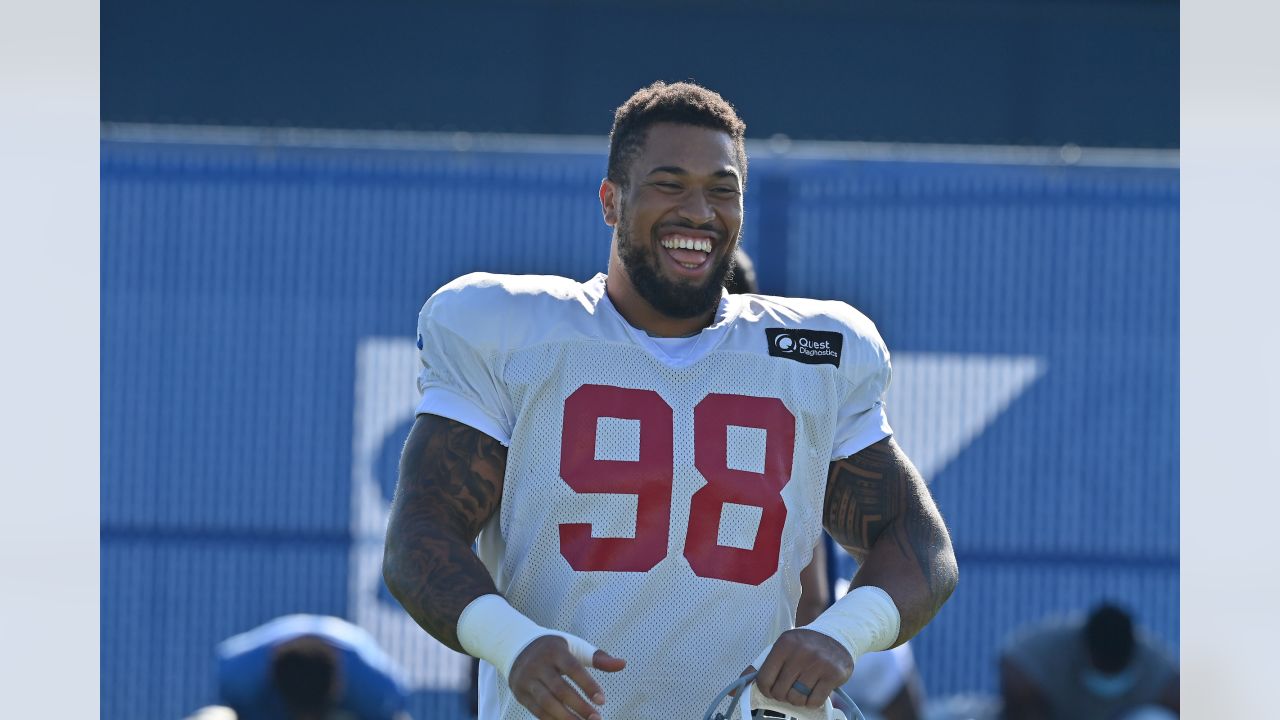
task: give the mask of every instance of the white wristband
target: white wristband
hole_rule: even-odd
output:
[[[565,638],[573,656],[587,668],[591,668],[596,648],[584,640],[571,634],[542,627],[514,608],[501,595],[487,594],[474,599],[460,615],[456,630],[459,641],[466,653],[489,662],[505,678],[509,678],[511,667],[524,649],[535,640],[543,636],[552,635]]]
[[[900,614],[891,597],[883,589],[873,586],[861,586],[851,590],[809,624],[796,629],[806,629],[821,633],[835,639],[849,652],[855,662],[866,652],[888,649],[893,645],[900,630]],[[774,646],[772,642],[760,652],[752,665],[759,671]]]
[[[888,649],[896,640],[900,630],[900,614],[893,600],[883,589],[873,586],[861,586],[851,590],[809,624],[802,628],[827,635],[843,645],[855,661],[864,653]]]

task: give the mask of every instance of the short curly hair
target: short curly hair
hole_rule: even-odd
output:
[[[690,125],[722,131],[728,134],[733,142],[745,189],[747,158],[745,148],[745,123],[740,119],[732,105],[717,93],[694,83],[680,82],[669,84],[657,81],[635,93],[616,110],[610,137],[607,178],[620,186],[627,186],[629,165],[643,148],[649,126],[664,122]]]

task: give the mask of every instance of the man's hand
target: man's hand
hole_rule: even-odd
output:
[[[811,630],[793,629],[782,634],[773,646],[759,671],[755,683],[766,697],[802,707],[820,708],[836,688],[842,686],[851,676],[854,664],[853,659],[847,650],[831,637]],[[807,695],[796,687],[796,682],[811,691]]]
[[[522,651],[513,664],[509,679],[509,685],[516,699],[540,720],[601,720],[601,714],[584,699],[566,680],[566,675],[597,705],[603,705],[606,699],[600,686],[577,659],[571,654],[564,638],[551,635],[538,638]],[[616,672],[625,668],[625,661],[611,656],[601,650],[596,650],[592,664],[595,669],[610,672]]]

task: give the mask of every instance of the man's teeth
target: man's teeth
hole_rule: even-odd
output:
[[[664,248],[673,249],[686,249],[700,251],[706,253],[712,252],[712,242],[708,239],[702,239],[679,236],[670,236],[661,240],[661,244]]]

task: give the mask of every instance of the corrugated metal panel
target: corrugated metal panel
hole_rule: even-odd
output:
[[[788,288],[792,294],[846,299],[875,319],[892,350],[1034,355],[1044,362],[1047,374],[985,432],[967,453],[932,479],[962,546],[979,551],[1015,547],[1028,551],[1142,555],[1177,553],[1177,188],[1175,172],[1156,184],[1149,171],[887,166],[865,164],[801,182],[792,210]],[[947,392],[932,401],[934,413],[948,415]],[[992,502],[1009,504],[993,523]]]
[[[216,700],[214,646],[222,640],[277,616],[298,611],[343,616],[347,601],[346,546],[343,542],[224,535],[128,533],[117,531],[103,538],[101,707],[103,718],[178,718]]]
[[[102,152],[103,717],[175,718],[212,698],[213,644],[288,611],[355,615],[367,568],[353,546],[353,478],[371,476],[385,497],[405,409],[388,407],[369,446],[353,452],[359,410],[357,358],[370,337],[411,342],[417,310],[428,293],[452,277],[476,269],[587,277],[605,268],[608,238],[596,199],[603,155],[105,141]],[[1174,645],[1177,642],[1177,170],[766,157],[753,162],[745,238],[767,290],[849,300],[875,320],[899,361],[900,421],[927,468],[966,567],[960,593],[919,640],[917,654],[932,693],[994,689],[993,654],[1001,637],[1044,612],[1084,607],[1105,595],[1131,603],[1143,624]],[[416,717],[460,717],[455,672],[438,672],[414,701]]]
[[[998,685],[997,659],[1000,648],[1014,630],[1049,616],[1081,611],[1106,598],[1135,610],[1145,630],[1167,647],[1177,648],[1179,621],[1177,563],[1107,564],[1087,561],[1059,562],[1033,557],[964,557],[962,588],[914,643],[914,652],[929,696],[939,696],[969,689],[995,692]]]

